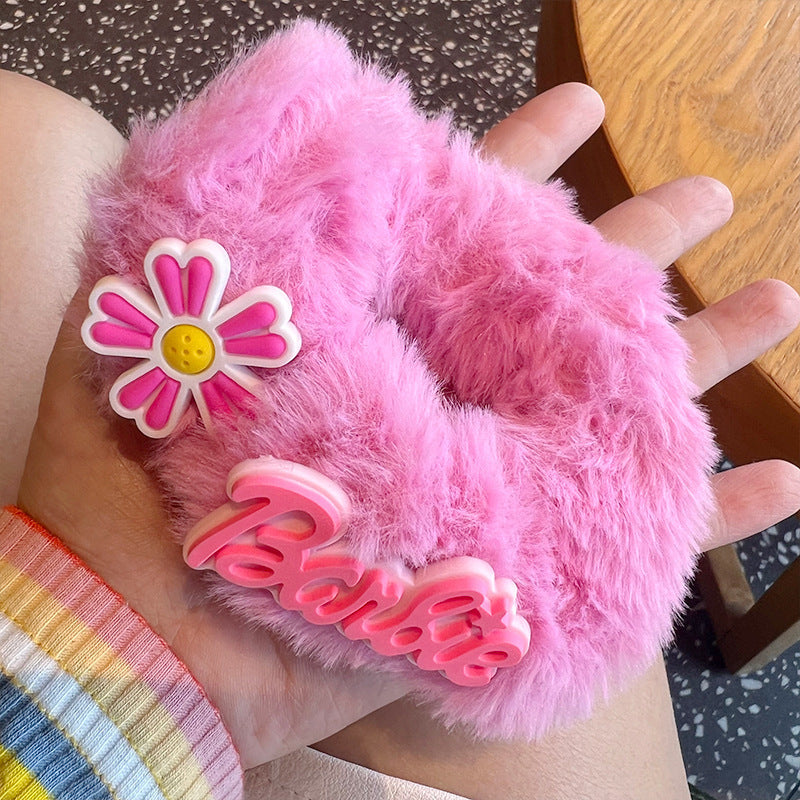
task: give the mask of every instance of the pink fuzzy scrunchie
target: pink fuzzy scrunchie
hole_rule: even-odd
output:
[[[209,590],[248,620],[268,627],[324,665],[346,665],[392,674],[447,724],[462,722],[481,737],[538,737],[553,726],[587,715],[597,699],[643,670],[667,643],[705,534],[712,501],[709,476],[717,455],[704,413],[692,400],[687,348],[669,319],[679,316],[660,273],[639,254],[605,241],[575,213],[571,194],[558,184],[535,185],[477,153],[468,135],[452,131],[447,117],[427,119],[414,107],[406,81],[352,56],[343,37],[328,27],[301,20],[222,71],[201,95],[158,124],[135,126],[125,159],[95,191],[81,272],[85,290],[111,274],[144,288],[143,261],[152,243],[165,237],[219,242],[231,259],[221,306],[262,285],[278,287],[292,299],[292,322],[303,337],[297,357],[276,369],[253,367],[257,382],[252,401],[217,417],[210,431],[190,404],[170,435],[154,443],[151,463],[169,498],[177,540],[225,500],[228,471],[238,463],[267,455],[310,467],[336,483],[349,498],[352,515],[343,542],[365,562],[398,560],[411,570],[458,556],[472,556],[517,585],[517,610],[530,628],[530,649],[516,666],[501,670],[484,686],[460,686],[401,657],[388,657],[279,605],[269,590],[239,587],[210,574]],[[106,392],[133,361],[97,356],[92,381]],[[130,403],[156,389],[161,376],[149,373],[122,399]],[[208,405],[223,401],[225,384],[208,386]],[[153,410],[154,426],[169,413]]]

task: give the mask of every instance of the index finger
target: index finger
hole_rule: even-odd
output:
[[[590,86],[579,83],[567,83],[555,87],[535,97],[492,128],[479,143],[479,147],[487,154],[498,158],[505,166],[519,170],[530,180],[540,182],[547,180],[569,156],[595,132],[601,123],[605,112],[603,101]]]

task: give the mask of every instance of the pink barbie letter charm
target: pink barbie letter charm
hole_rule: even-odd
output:
[[[231,470],[227,487],[230,501],[204,518],[190,531],[184,544],[184,560],[192,568],[213,570],[232,583],[254,589],[268,589],[283,608],[299,612],[309,623],[335,625],[349,640],[364,640],[373,650],[387,656],[404,655],[421,670],[437,671],[459,686],[487,685],[499,668],[519,664],[530,644],[530,625],[516,611],[517,586],[507,578],[496,579],[490,564],[471,556],[456,557],[412,571],[399,562],[365,565],[340,540],[347,527],[349,500],[336,484],[312,469],[290,462],[264,458],[242,462]]]

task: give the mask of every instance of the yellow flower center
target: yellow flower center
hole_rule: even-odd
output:
[[[207,369],[214,359],[215,352],[213,342],[207,333],[200,328],[190,324],[183,324],[172,327],[164,336],[161,345],[165,360],[174,370],[187,374],[197,374]]]

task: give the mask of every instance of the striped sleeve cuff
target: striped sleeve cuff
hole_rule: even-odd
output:
[[[241,800],[243,778],[238,756],[219,715],[192,676],[165,643],[125,601],[47,531],[14,507],[0,512],[0,777],[0,797],[53,798],[60,800]]]

